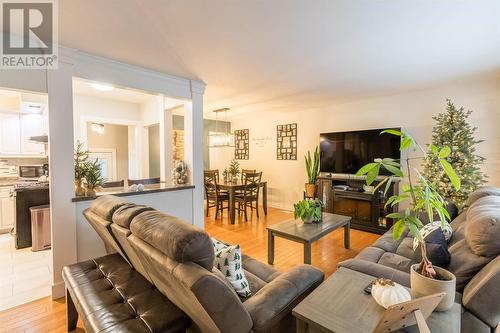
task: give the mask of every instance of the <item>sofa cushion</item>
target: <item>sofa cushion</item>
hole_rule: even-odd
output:
[[[393,236],[392,232],[393,230],[391,227],[391,229],[380,237],[372,246],[380,248],[388,252],[396,253],[398,247],[401,243],[404,238],[408,235],[408,231],[406,229],[402,236],[399,240],[395,240],[394,241]]]
[[[467,283],[491,260],[485,257],[476,255],[469,247],[465,239],[460,240],[448,247],[451,255],[450,263],[446,269],[453,273],[456,276],[457,282],[456,288],[458,292],[462,292]]]
[[[130,204],[129,202],[119,197],[114,196],[110,195],[104,195],[106,196],[101,196],[95,199],[90,206],[90,210],[102,218],[106,220],[111,221],[114,212],[120,207],[124,205]]]
[[[378,263],[385,266],[396,269],[403,272],[409,272],[410,268],[410,267],[414,262],[410,259],[406,257],[398,255],[398,254],[387,252],[385,252],[381,257]]]
[[[486,186],[478,189],[471,193],[468,198],[467,202],[467,206],[471,206],[474,202],[483,197],[490,196],[500,196],[500,188],[490,186]]]
[[[174,217],[154,210],[144,212],[136,216],[132,221],[130,227],[131,232],[137,237],[158,250],[168,257],[180,263],[193,262],[210,271],[213,267],[214,255],[213,246],[210,236],[204,231],[194,226],[181,221]]]
[[[500,196],[489,196],[487,197],[483,197],[475,201],[470,207],[467,212],[467,222],[465,228],[465,238],[470,248],[476,255],[493,258],[500,254]]]
[[[365,248],[356,256],[356,258],[367,261],[377,263],[386,251],[382,249],[377,247],[370,246]]]

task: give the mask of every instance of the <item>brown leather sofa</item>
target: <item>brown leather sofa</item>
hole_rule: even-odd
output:
[[[462,332],[470,333],[491,333],[499,330],[500,312],[500,188],[486,187],[476,190],[469,198],[469,208],[464,211],[451,222],[453,235],[448,246],[452,261],[445,268],[454,273],[457,279],[456,302],[462,304]],[[347,260],[338,265],[376,277],[389,278],[410,288],[410,266],[420,261],[420,256],[412,250],[413,238],[407,233],[399,241],[394,241],[391,229],[371,246],[366,248],[358,254],[356,258]]]
[[[109,252],[116,252],[124,261],[129,263],[133,270],[156,289],[191,319],[189,330],[207,332],[295,332],[295,321],[291,314],[293,307],[297,304],[323,281],[323,273],[309,265],[301,265],[285,273],[280,273],[273,268],[243,254],[243,267],[253,295],[243,303],[231,286],[217,269],[213,267],[214,255],[212,241],[206,232],[166,214],[154,210],[148,207],[130,203],[120,198],[111,196],[104,196],[95,200],[89,209],[85,210],[84,215],[104,241]],[[71,292],[74,269],[65,268],[63,274],[72,299],[87,303],[79,307],[85,309],[93,309],[93,304],[100,304],[105,296],[95,294],[91,300],[84,298],[87,289],[83,289],[77,294]],[[170,323],[178,325],[182,319],[181,315],[175,316],[176,311],[169,309],[175,319],[170,318]],[[112,274],[120,276],[120,271]],[[101,319],[93,317],[94,322]]]

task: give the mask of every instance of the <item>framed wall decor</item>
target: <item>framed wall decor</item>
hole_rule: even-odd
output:
[[[240,130],[236,130],[234,131],[235,139],[235,159],[242,160],[248,160],[249,158],[249,129],[242,129]]]
[[[289,124],[277,125],[277,160],[297,160],[297,123]]]

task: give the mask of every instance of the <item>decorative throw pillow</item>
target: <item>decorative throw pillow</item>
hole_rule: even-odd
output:
[[[448,250],[448,247],[445,235],[442,229],[438,227],[429,233],[425,235],[424,239],[426,248],[427,257],[430,261],[433,264],[440,267],[446,267],[450,262],[451,256]],[[415,249],[415,254],[420,254],[420,244]]]
[[[215,259],[214,266],[218,269],[231,284],[238,295],[243,298],[247,298],[251,296],[248,280],[246,278],[242,267],[241,256],[241,251],[239,245],[228,246],[218,241],[217,245],[214,241]]]
[[[229,245],[226,244],[212,237],[211,237],[214,248],[215,253],[216,252],[220,250],[229,246]],[[215,264],[214,265],[215,267]]]
[[[424,240],[432,233],[437,229],[443,230],[442,231],[442,232],[447,243],[448,242],[449,242],[452,236],[453,231],[451,225],[447,222],[446,221],[443,229],[441,229],[441,221],[434,221],[432,222],[427,224],[423,226],[420,230]],[[418,240],[414,237],[413,244],[413,249],[416,250],[419,244],[418,245]]]

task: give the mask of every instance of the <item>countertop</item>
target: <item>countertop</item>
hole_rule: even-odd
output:
[[[128,191],[127,187],[112,188],[108,188],[102,189],[98,191],[96,196],[81,196],[72,198],[72,202],[77,202],[94,200],[96,198],[103,195],[128,196],[147,194],[162,192],[182,190],[189,189],[193,189],[194,185],[189,184],[177,185],[173,185],[161,183],[162,184],[146,185],[145,186],[143,191]]]

